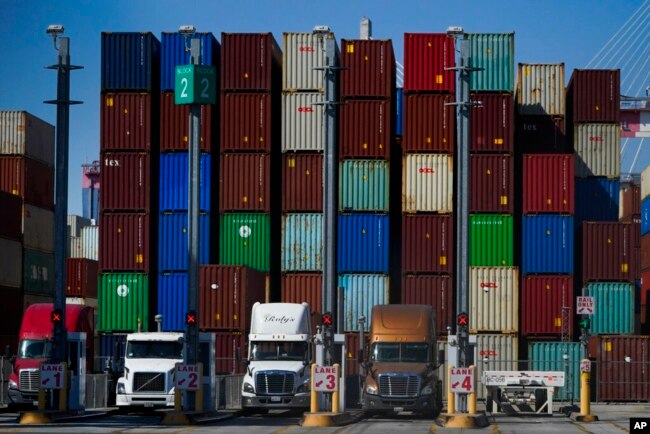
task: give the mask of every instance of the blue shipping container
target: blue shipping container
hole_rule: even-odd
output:
[[[173,91],[175,86],[175,67],[178,65],[186,65],[190,64],[190,50],[188,49],[191,45],[190,39],[185,40],[185,36],[174,32],[163,32],[161,36],[161,91]],[[212,33],[206,32],[193,34],[191,39],[201,39],[201,65],[205,65],[218,66],[220,45]]]
[[[650,195],[642,200],[641,205],[641,234],[644,235],[650,233]]]
[[[627,282],[592,282],[587,284],[586,290],[584,295],[594,297],[595,309],[594,314],[591,315],[591,325],[590,332],[593,334],[630,334],[634,333],[634,284]]]
[[[322,236],[323,214],[287,214],[282,217],[282,245],[281,249],[282,259],[282,272],[288,271],[292,272],[301,271],[322,271],[322,263],[323,245]]]
[[[359,331],[359,326],[358,319],[362,314],[367,319],[371,317],[372,306],[389,303],[389,295],[388,276],[375,274],[343,274],[338,276],[338,286],[343,288],[344,298],[344,331]]]
[[[574,217],[556,214],[540,214],[538,215],[523,215],[522,220],[522,274],[542,273],[563,274],[572,274],[574,270]]]
[[[188,212],[164,212],[160,214],[159,223],[159,230],[158,267],[159,271],[186,271],[188,267]],[[199,264],[210,264],[210,215],[202,212],[199,217]]]
[[[177,153],[160,153],[160,177],[159,199],[161,211],[181,211],[189,209],[189,194],[188,190],[189,180],[188,168],[189,162],[189,153],[185,152]],[[210,154],[201,153],[200,158],[200,178],[199,193],[200,211],[211,212],[211,190],[212,160]]]
[[[158,308],[157,313],[162,315],[162,331],[185,331],[185,314],[187,311],[187,298],[188,276],[188,272],[176,272],[174,273],[160,273],[158,277]]]
[[[389,216],[385,214],[347,214],[338,216],[338,273],[389,273]]]
[[[403,89],[398,87],[396,94],[396,127],[395,132],[396,136],[402,136],[403,126],[402,127],[403,119]]]
[[[151,32],[101,32],[101,92],[122,91],[144,91],[154,93],[159,92],[160,60],[160,43]]]
[[[124,360],[127,334],[112,333],[108,334],[99,334],[99,349],[96,350],[98,355],[94,362],[94,368],[96,372],[108,371],[114,373],[123,373],[124,367]]]
[[[579,228],[583,221],[618,221],[619,213],[620,189],[620,182],[619,180],[596,177],[590,178],[575,178],[575,223]]]

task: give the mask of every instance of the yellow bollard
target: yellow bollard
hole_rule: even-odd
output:
[[[451,390],[451,370],[455,367],[449,364],[448,369],[447,375],[448,387],[448,405],[447,414],[451,414],[455,413],[455,395]]]
[[[475,392],[476,386],[476,370],[474,365],[472,365],[468,368],[472,369],[473,375],[474,392],[473,390],[470,394],[469,392],[468,403],[468,412],[471,416],[476,414],[476,390]]]
[[[182,390],[177,388],[176,388],[174,392],[174,405],[175,411],[180,412],[182,411]]]
[[[67,368],[67,364],[62,362],[63,370],[63,387],[59,391],[59,401],[58,406],[59,411],[66,411],[68,407],[67,406],[68,391],[69,383],[68,385],[69,378],[69,374]]]
[[[39,387],[38,394],[38,409],[43,412],[46,408],[46,394],[45,390],[41,387]]]
[[[338,388],[337,386],[337,390],[332,393],[332,413],[339,413],[339,393]],[[338,364],[333,364],[334,368],[336,368],[337,372],[339,371],[340,365]],[[337,378],[337,383],[339,383],[338,386],[340,386],[340,383],[339,378]]]
[[[310,412],[313,413],[317,413],[318,411],[318,395],[314,388],[315,364],[311,364],[311,374],[310,381],[311,385],[310,390]]]
[[[590,372],[581,372],[581,380],[580,403],[580,415],[590,415]]]

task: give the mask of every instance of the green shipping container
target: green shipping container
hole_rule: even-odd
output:
[[[470,214],[470,234],[469,238],[470,250],[470,266],[513,266],[513,217],[510,215],[486,214]]]
[[[594,314],[590,315],[591,321],[590,334],[634,334],[634,284],[626,282],[592,282],[587,284],[586,291],[583,295],[594,297]]]
[[[345,160],[340,163],[339,204],[339,211],[389,211],[389,162],[381,160]]]
[[[578,342],[529,342],[529,358],[531,362],[531,370],[556,371],[561,371],[565,372],[565,386],[556,390],[554,397],[561,400],[571,400],[572,397],[576,401],[580,399],[580,363],[582,352],[581,344]]]
[[[23,249],[23,282],[24,292],[28,294],[43,295],[54,295],[54,257],[53,253],[47,253],[35,250],[27,249]]]
[[[470,91],[494,91],[513,92],[514,88],[514,33],[470,33],[468,37],[470,48],[470,66],[484,69],[470,73]]]
[[[221,214],[220,219],[220,264],[247,266],[265,272],[270,271],[270,240],[271,236],[270,219],[269,214],[253,213],[234,213],[230,214]]]
[[[138,323],[140,322],[142,331],[148,331],[149,307],[149,278],[147,274],[135,273],[104,273],[100,275],[98,293],[98,330],[104,332],[120,331],[129,332],[138,330]]]

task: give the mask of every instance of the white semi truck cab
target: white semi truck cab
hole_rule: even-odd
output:
[[[242,408],[250,410],[257,410],[279,408],[308,408],[310,404],[310,366],[312,359],[312,333],[309,307],[307,303],[298,304],[290,303],[270,303],[264,304],[257,302],[252,308],[247,367],[242,386]]]

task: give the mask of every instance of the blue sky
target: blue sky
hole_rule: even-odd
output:
[[[214,33],[218,40],[221,32],[272,32],[280,44],[284,31],[309,31],[317,24],[328,24],[338,39],[359,37],[359,20],[365,16],[372,19],[374,39],[392,39],[398,61],[403,61],[403,33],[408,32],[444,32],[449,25],[459,25],[469,32],[515,32],[515,62],[542,63],[565,62],[567,81],[574,68],[583,68],[642,4],[642,0],[433,0],[337,0],[319,1],[277,0],[155,0],[0,0],[0,45],[3,49],[0,70],[0,110],[25,110],[56,125],[56,106],[43,104],[43,100],[54,99],[56,95],[56,73],[43,67],[57,62],[51,38],[44,33],[48,24],[64,24],[66,36],[70,37],[71,63],[85,67],[71,75],[71,99],[84,101],[83,105],[72,107],[70,113],[69,214],[81,214],[81,164],[99,158],[100,36],[102,31],[151,31],[159,38],[162,31],[176,31],[181,24],[194,24],[198,31]],[[642,152],[640,168],[650,164],[650,152]]]

